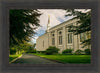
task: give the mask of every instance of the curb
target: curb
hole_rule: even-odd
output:
[[[22,55],[14,59],[10,62],[8,63],[10,64],[22,56]]]

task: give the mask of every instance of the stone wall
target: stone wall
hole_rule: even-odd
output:
[[[59,53],[63,53],[61,52],[66,49],[71,49],[69,48],[74,49],[75,52],[78,48],[79,49],[83,50],[86,49],[81,47],[84,45],[81,45],[80,38],[80,34],[78,35],[74,35],[72,32],[72,42],[70,43],[68,43],[68,34],[71,32],[68,32],[68,26],[71,25],[76,25],[77,26],[76,22],[79,20],[76,19],[73,19],[69,20],[54,27],[48,30],[50,31],[46,33],[38,38],[36,42],[36,49],[39,51],[44,51],[50,46],[55,46],[60,49]],[[62,44],[59,44],[59,35],[60,37],[59,32],[61,32],[62,38]],[[52,38],[55,38],[55,44],[52,44]],[[44,47],[43,45],[44,42]],[[53,35],[54,33],[54,37]]]
[[[46,32],[45,34],[39,37],[36,41],[36,50],[39,51],[45,51],[48,47],[48,43],[49,45],[48,40],[48,34]]]

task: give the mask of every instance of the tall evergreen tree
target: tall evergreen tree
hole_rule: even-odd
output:
[[[39,25],[39,21],[38,17],[41,15],[38,10],[28,9],[11,9],[10,11],[9,9],[9,14],[10,20],[9,18],[10,25],[10,29],[9,33],[10,31],[9,37],[10,41],[9,39],[10,45],[10,46],[13,45],[21,43],[23,43],[23,41],[28,41],[31,39],[29,38],[33,36],[35,32],[34,31]]]
[[[86,12],[84,12],[73,9],[68,9],[65,11],[69,13],[65,16],[74,16],[74,18],[79,19],[77,22],[77,24],[78,26],[73,25],[69,26],[69,32],[72,32],[76,35],[83,33],[87,33],[88,37],[88,39],[84,39],[86,40],[82,41],[82,44],[84,44],[83,48],[84,47],[88,45],[90,45],[91,39],[91,11],[89,10]],[[86,11],[88,9],[84,10]],[[81,25],[78,25],[79,24]]]

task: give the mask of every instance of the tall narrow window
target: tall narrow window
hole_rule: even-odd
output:
[[[72,33],[68,33],[68,43],[72,43]]]
[[[55,38],[53,33],[52,36],[52,45],[55,45]]]
[[[55,38],[52,38],[52,45],[55,45]]]
[[[43,48],[44,46],[44,40],[43,42]]]
[[[82,42],[82,32],[80,35],[80,42]]]
[[[59,35],[59,45],[62,45],[62,32],[60,30]]]
[[[86,34],[85,33],[81,33],[80,36],[80,42],[84,42],[82,41],[86,40]]]

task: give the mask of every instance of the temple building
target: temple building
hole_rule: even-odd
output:
[[[49,23],[50,25],[50,16],[48,19],[47,29],[45,33],[45,34],[42,35],[38,37],[38,39],[36,41],[36,50],[39,51],[44,51],[50,46],[55,46],[60,49],[59,53],[62,53],[63,50],[68,49],[73,49],[75,51],[79,49],[83,50],[87,48],[90,48],[90,46],[85,46],[87,47],[82,48],[83,45],[81,44],[84,39],[86,39],[91,38],[87,36],[85,32],[85,35],[84,33],[76,35],[73,34],[73,32],[68,32],[68,26],[73,25],[77,26],[77,23],[78,19],[73,18],[60,24],[55,26],[51,28],[50,29]]]

